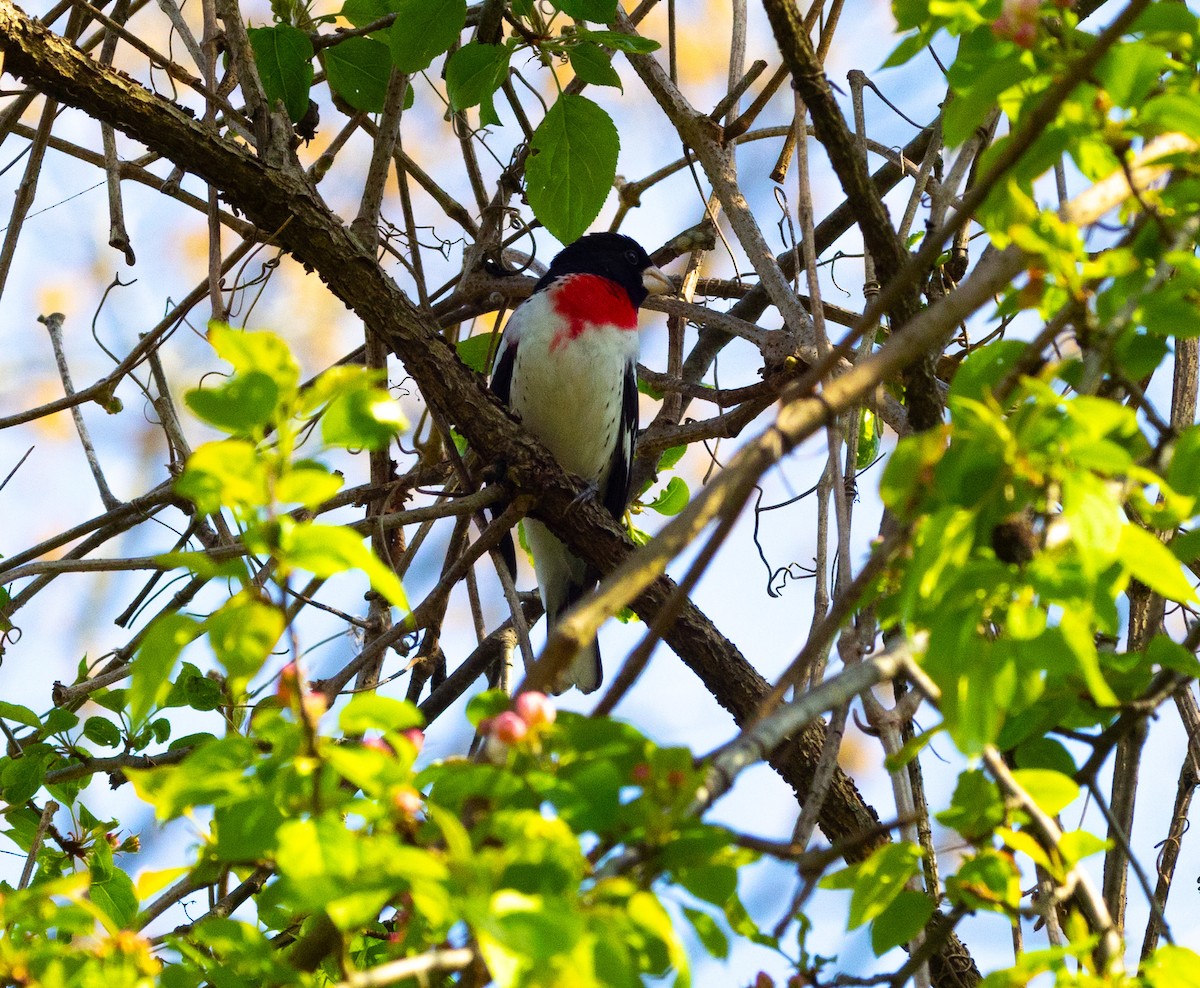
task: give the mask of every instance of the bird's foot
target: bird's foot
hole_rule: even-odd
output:
[[[599,493],[599,485],[595,482],[589,482],[570,503],[568,510],[573,509],[590,500],[594,501],[597,497]]]

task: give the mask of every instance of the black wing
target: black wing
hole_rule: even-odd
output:
[[[623,385],[621,416],[610,470],[602,501],[614,518],[620,521],[628,504],[631,494],[632,473],[639,419],[638,412],[638,394],[635,365],[631,363],[626,367]]]
[[[510,401],[511,385],[517,347],[515,342],[505,342],[502,338],[500,352],[495,363],[490,383],[490,389],[506,406],[511,407]],[[516,549],[511,530],[504,537],[498,548],[511,577],[515,580],[517,573]],[[493,518],[499,517],[503,510],[502,506],[496,506],[491,512]]]
[[[506,342],[502,339],[500,344],[501,348],[493,369],[490,385],[491,391],[507,406],[511,407],[510,400],[511,384],[517,347],[516,342]]]

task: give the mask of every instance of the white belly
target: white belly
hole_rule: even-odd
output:
[[[551,347],[551,341],[531,334],[522,338],[513,369],[510,404],[528,430],[540,438],[566,470],[603,486],[617,439],[622,409],[625,367],[630,360],[637,360],[638,332],[605,327],[589,329],[565,345]]]

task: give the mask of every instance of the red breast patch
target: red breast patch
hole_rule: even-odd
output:
[[[599,275],[583,274],[570,274],[552,288],[550,300],[555,313],[563,325],[554,335],[551,345],[552,350],[576,338],[590,327],[609,326],[628,331],[637,331],[637,312],[625,290],[618,284]]]

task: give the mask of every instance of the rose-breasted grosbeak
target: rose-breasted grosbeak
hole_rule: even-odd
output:
[[[603,503],[618,521],[627,507],[638,422],[636,367],[639,349],[637,309],[647,295],[674,291],[671,283],[636,241],[619,234],[597,233],[579,239],[557,255],[530,297],[515,309],[506,325],[492,373],[491,389],[549,449],[565,469],[592,484]],[[595,585],[599,574],[574,555],[541,523],[527,518],[524,526],[550,625]],[[596,642],[580,652],[550,687],[556,695],[575,685],[586,694],[600,687],[603,669]]]

